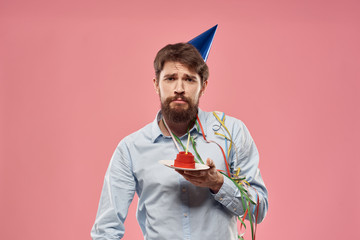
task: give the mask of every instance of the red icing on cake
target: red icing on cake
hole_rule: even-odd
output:
[[[176,167],[185,168],[193,169],[195,168],[195,164],[194,157],[190,152],[187,153],[183,151],[178,153],[176,158],[174,162],[174,166]]]

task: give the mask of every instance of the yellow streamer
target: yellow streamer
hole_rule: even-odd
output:
[[[228,139],[230,142],[229,147],[228,149],[227,156],[229,159],[231,148],[233,143],[231,135],[229,131],[225,125],[225,118],[224,116],[224,120],[221,120],[215,112],[213,112],[213,114],[215,117],[219,122],[224,129],[225,129],[229,136],[230,137],[225,139]],[[216,135],[220,135],[219,133]],[[222,136],[226,137],[223,135],[222,135]]]

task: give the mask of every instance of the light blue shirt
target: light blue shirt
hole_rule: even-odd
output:
[[[154,121],[138,131],[124,138],[117,147],[113,155],[106,173],[96,219],[91,232],[92,238],[97,240],[112,239],[121,239],[125,233],[124,222],[128,212],[128,208],[136,191],[138,197],[137,218],[145,239],[150,240],[189,239],[198,240],[237,239],[237,217],[244,214],[239,191],[232,181],[224,177],[224,182],[218,193],[214,194],[207,188],[197,187],[188,182],[174,170],[157,162],[161,160],[174,160],[178,151],[170,136],[164,136],[159,127],[158,122],[161,118],[161,110]],[[225,124],[232,135],[235,146],[232,149],[228,160],[231,172],[241,167],[240,175],[244,175],[253,188],[257,190],[260,199],[258,222],[262,221],[266,214],[268,206],[267,191],[258,169],[259,155],[253,140],[244,124],[239,120],[226,115]],[[203,139],[201,131],[194,126],[189,133],[195,138],[197,150],[203,160],[210,158],[214,161],[216,168],[226,171],[224,159],[220,149],[215,143],[208,143]],[[225,130],[219,127],[219,123],[212,113],[204,112],[199,109],[198,115],[205,132],[206,139],[215,141],[220,144],[225,151],[225,142],[224,138],[215,134],[215,130],[225,135]],[[255,201],[257,197],[256,191],[250,188],[249,190]],[[180,138],[186,147],[187,133]],[[191,145],[188,150],[195,153]]]

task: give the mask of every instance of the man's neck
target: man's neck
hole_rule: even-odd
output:
[[[188,130],[189,129],[193,126],[195,121],[190,121],[178,123],[175,123],[164,118],[168,127],[169,127],[172,133],[179,137],[183,136]],[[165,136],[170,136],[170,133],[166,127],[163,122],[163,120],[160,120],[159,125],[160,129]],[[191,127],[190,125],[191,123]]]

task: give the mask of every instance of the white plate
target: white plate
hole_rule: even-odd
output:
[[[209,166],[203,164],[197,163],[195,163],[195,167],[194,169],[190,168],[185,168],[175,167],[174,164],[174,160],[161,160],[158,162],[164,165],[173,169],[181,170],[192,171],[197,171],[209,169]]]

